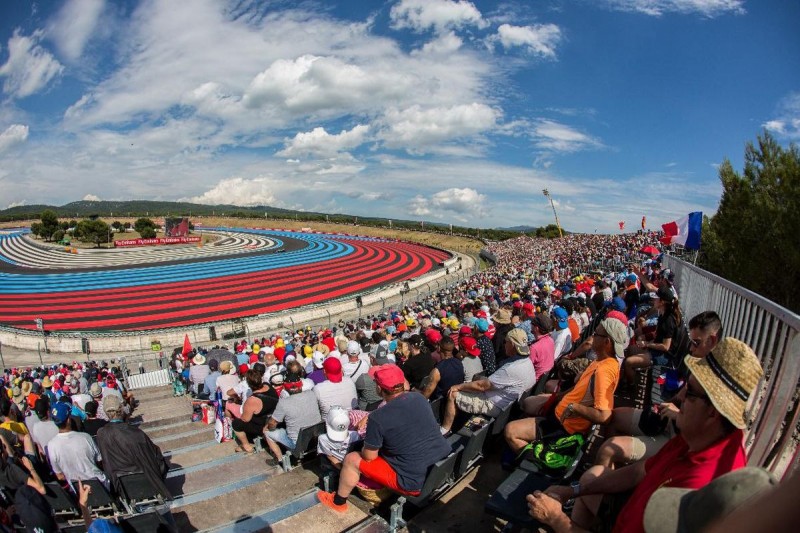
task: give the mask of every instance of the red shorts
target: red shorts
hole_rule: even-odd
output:
[[[359,468],[361,474],[374,481],[400,494],[414,496],[419,495],[421,491],[408,491],[400,487],[397,481],[397,474],[389,464],[380,456],[371,461],[361,460]]]

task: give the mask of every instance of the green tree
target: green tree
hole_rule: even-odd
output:
[[[123,225],[123,229],[124,227],[125,231],[127,231],[131,229],[132,225],[131,223],[126,221]]]
[[[39,235],[43,237],[46,240],[50,240],[54,232],[59,229],[59,225],[58,218],[55,212],[51,210],[45,210],[41,215],[41,221],[42,227]]]
[[[31,233],[35,236],[39,236],[41,235],[42,227],[42,223],[38,222],[35,222],[31,224]]]
[[[134,224],[134,230],[140,234],[141,238],[156,238],[156,224],[149,218],[145,218],[143,217],[136,220]]]
[[[794,311],[800,311],[800,249],[797,245],[797,230],[800,226],[800,152],[793,142],[787,149],[783,147],[767,131],[754,143],[748,143],[745,149],[744,173],[736,172],[728,159],[723,162],[719,170],[723,192],[717,212],[703,227],[703,254],[700,258],[701,265],[713,272]]]
[[[63,239],[65,234],[64,230],[60,229],[58,229],[53,235],[52,237],[53,241],[59,242]]]
[[[113,221],[111,225],[112,228],[117,231],[121,231],[123,227],[123,224],[119,221]]]
[[[75,237],[82,242],[90,242],[95,243],[97,247],[100,247],[100,243],[105,243],[109,242],[110,236],[110,226],[103,221],[98,219],[92,220],[86,219],[79,222],[76,227],[74,234]]]

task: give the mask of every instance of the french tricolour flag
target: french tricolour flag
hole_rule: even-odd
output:
[[[659,240],[665,244],[682,244],[685,248],[696,250],[700,248],[701,238],[702,216],[702,212],[693,212],[688,215],[678,220],[662,225],[665,235]]]

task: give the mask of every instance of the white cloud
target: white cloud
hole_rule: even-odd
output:
[[[29,128],[27,125],[17,124],[13,124],[0,134],[0,154],[8,150],[12,147],[21,143],[25,142],[28,137],[29,132]]]
[[[574,152],[582,150],[599,148],[603,146],[599,140],[587,134],[581,132],[569,126],[551,120],[541,119],[534,124],[532,133],[535,145],[542,150],[567,153]]]
[[[487,197],[476,190],[471,188],[451,188],[434,193],[429,198],[418,194],[409,203],[410,213],[420,217],[431,216],[442,220],[447,215],[453,215],[457,220],[466,221],[470,215],[480,218],[484,217],[486,213],[486,205]]]
[[[482,103],[473,103],[448,107],[423,108],[417,105],[401,110],[391,109],[386,112],[384,119],[386,129],[380,133],[387,146],[403,148],[420,153],[430,152],[434,145],[458,138],[467,138],[493,129],[501,115],[500,111]]]
[[[527,26],[516,26],[508,24],[502,24],[497,31],[496,39],[507,49],[518,46],[525,47],[530,53],[551,59],[556,57],[556,48],[561,40],[562,36],[560,28],[554,24],[538,24]]]
[[[282,59],[276,61],[268,68],[256,76],[245,91],[243,103],[247,108],[284,108],[292,114],[307,114],[332,111],[340,114],[343,110],[368,109],[373,102],[401,98],[404,92],[410,89],[415,80],[398,72],[348,63],[336,57],[319,57],[311,55],[304,55],[294,60]]]
[[[6,208],[6,209],[10,209],[14,207],[18,207],[26,205],[26,200],[21,200],[19,201],[11,202]]]
[[[221,204],[242,206],[275,205],[277,200],[273,193],[277,183],[272,179],[266,177],[247,179],[236,177],[222,180],[215,186],[201,195],[182,199],[184,201],[202,204],[216,205]]]
[[[616,10],[641,13],[653,16],[660,16],[666,13],[691,14],[700,14],[710,18],[729,13],[738,14],[745,14],[744,0],[605,0],[608,6]]]
[[[412,52],[412,54],[441,55],[448,55],[456,51],[461,47],[463,43],[462,39],[455,35],[453,31],[438,36],[431,41],[424,44],[421,50]]]
[[[87,201],[98,202],[102,200],[97,196],[93,194],[86,194],[83,198],[84,201]]]
[[[390,12],[390,18],[392,22],[392,27],[396,29],[409,29],[420,32],[431,29],[437,31],[468,26],[485,27],[487,23],[473,3],[465,0],[402,0],[393,6]]]
[[[8,50],[9,56],[7,62],[0,67],[0,76],[5,78],[3,89],[5,93],[16,98],[23,98],[31,95],[42,89],[54,78],[62,73],[64,67],[54,58],[52,54],[39,45],[43,32],[39,29],[30,36],[21,35],[20,30],[16,30],[8,42]]]
[[[48,28],[48,36],[53,39],[60,53],[65,57],[73,62],[80,58],[87,43],[93,35],[105,6],[104,0],[71,0],[65,3]]]
[[[358,125],[349,131],[343,130],[338,134],[330,134],[322,127],[318,127],[309,132],[300,132],[291,140],[286,142],[285,148],[276,154],[283,157],[296,157],[300,155],[307,155],[321,157],[331,156],[339,152],[355,148],[362,144],[370,129],[369,125]]]
[[[796,140],[800,139],[800,92],[794,92],[783,98],[779,103],[777,107],[777,117],[767,121],[761,126],[769,131],[779,136],[792,140]]]

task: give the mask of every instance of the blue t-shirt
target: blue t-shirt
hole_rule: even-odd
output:
[[[434,417],[429,402],[418,392],[406,392],[370,414],[364,443],[367,447],[379,450],[379,454],[395,470],[399,486],[408,491],[418,491],[422,489],[428,468],[451,452],[451,446],[441,434],[439,426]]]
[[[464,369],[462,361],[454,357],[450,357],[440,361],[436,367],[440,375],[439,381],[430,399],[436,399],[440,397],[444,397],[452,386],[463,383],[465,378]]]

